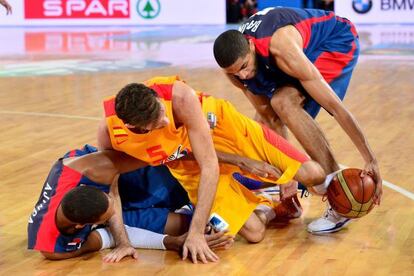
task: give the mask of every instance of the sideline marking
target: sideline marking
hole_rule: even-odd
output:
[[[98,117],[81,116],[77,115],[58,114],[56,113],[52,113],[32,112],[28,112],[10,111],[0,111],[0,114],[17,115],[39,116],[46,117],[55,117],[71,119],[80,119],[93,120],[98,121],[102,119]]]

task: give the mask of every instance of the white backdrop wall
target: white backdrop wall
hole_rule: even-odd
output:
[[[0,7],[0,26],[17,26],[76,25],[129,25],[133,26],[142,25],[189,24],[226,24],[226,1],[222,0],[210,0],[206,1],[196,0],[8,0],[13,7],[13,14],[6,16],[4,7]]]

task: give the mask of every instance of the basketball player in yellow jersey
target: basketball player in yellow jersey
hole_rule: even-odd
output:
[[[264,200],[255,196],[243,186],[232,181],[231,173],[236,169],[228,165],[219,166],[216,151],[244,156],[256,160],[264,161],[278,168],[282,173],[272,175],[278,179],[266,179],[278,184],[284,184],[294,179],[309,187],[323,183],[325,179],[325,174],[319,165],[297,150],[281,137],[267,128],[237,112],[229,102],[196,92],[177,77],[158,77],[141,84],[134,83],[126,86],[114,97],[107,99],[104,104],[106,118],[99,130],[98,141],[101,148],[113,148],[127,153],[152,165],[166,164],[172,173],[188,192],[190,199],[196,206],[188,235],[183,247],[183,260],[189,253],[194,263],[199,259],[204,262],[218,260],[217,256],[207,246],[203,233],[210,214],[221,222],[218,224],[228,226],[229,234],[240,234],[251,242],[257,242],[264,238],[264,224],[253,211]],[[167,163],[185,156],[191,152],[196,161],[184,160],[172,163]]]

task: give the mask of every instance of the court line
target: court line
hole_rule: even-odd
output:
[[[102,119],[98,117],[82,116],[73,115],[61,114],[52,113],[30,112],[8,111],[0,111],[0,114],[21,115],[30,115],[48,117],[57,117],[71,119],[82,119],[98,121]],[[383,180],[383,185],[397,192],[414,201],[414,193],[411,192],[399,186],[385,180]],[[343,168],[347,168],[347,166],[341,165],[339,165]]]
[[[93,120],[98,121],[102,119],[98,117],[83,116],[73,115],[62,114],[54,113],[30,112],[27,112],[11,111],[0,111],[0,114],[17,115],[23,115],[36,116],[51,117],[55,117],[71,119],[80,119]]]
[[[383,186],[385,186],[397,192],[414,201],[414,193],[411,192],[399,186],[385,180],[381,180],[383,181]],[[349,168],[349,167],[342,164],[339,164],[340,168],[342,169]]]
[[[383,185],[386,186],[391,189],[409,198],[414,201],[414,193],[411,192],[394,184],[387,181],[383,180]]]

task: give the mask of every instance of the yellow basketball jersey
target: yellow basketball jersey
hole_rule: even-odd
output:
[[[152,165],[159,165],[182,157],[191,152],[191,148],[186,127],[181,126],[177,128],[174,120],[172,108],[172,90],[174,82],[180,79],[176,76],[171,77],[155,77],[145,82],[145,84],[156,92],[165,108],[166,114],[171,122],[167,126],[160,129],[156,129],[144,134],[137,134],[126,127],[122,120],[117,117],[115,111],[115,96],[107,98],[104,102],[104,106],[107,125],[112,145],[114,149],[125,152]]]

